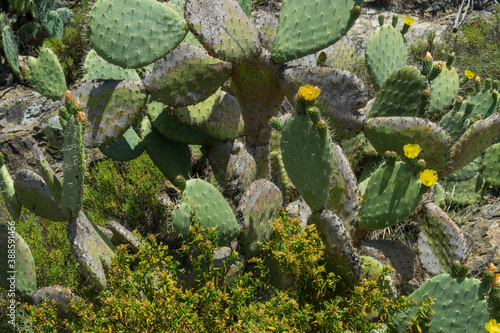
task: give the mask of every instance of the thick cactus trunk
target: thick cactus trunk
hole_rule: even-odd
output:
[[[273,62],[268,54],[262,54],[261,56],[241,63],[235,66],[235,73],[233,81],[245,124],[247,150],[255,160],[257,167],[257,178],[270,178],[270,150],[271,128],[268,123],[270,118],[278,114],[284,95],[276,78],[275,73],[280,66]]]

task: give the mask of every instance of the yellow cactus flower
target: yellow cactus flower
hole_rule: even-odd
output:
[[[468,79],[472,79],[474,77],[474,73],[471,71],[467,69],[466,69],[464,73],[467,78]]]
[[[308,101],[314,101],[318,97],[321,92],[321,90],[318,86],[314,87],[310,85],[308,85],[300,87],[299,92],[299,98]]]
[[[413,24],[414,20],[415,19],[407,16],[404,16],[404,24],[409,25],[407,26],[411,26]]]
[[[494,319],[490,319],[486,325],[485,323],[485,328],[488,332],[493,333],[500,333],[500,324],[495,321],[497,320]]]
[[[421,172],[420,171],[420,175],[421,183],[426,186],[429,187],[434,185],[438,179],[436,171],[428,169],[426,169]]]
[[[404,145],[403,149],[406,157],[412,159],[416,158],[419,154],[421,150],[420,146],[417,144],[408,144]]]

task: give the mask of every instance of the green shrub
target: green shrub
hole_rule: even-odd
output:
[[[411,304],[403,298],[396,300],[388,299],[378,280],[369,281],[365,280],[343,295],[335,294],[335,283],[338,278],[325,272],[321,260],[323,247],[314,226],[310,226],[304,231],[299,231],[298,220],[291,220],[284,214],[274,222],[275,237],[264,248],[264,255],[248,261],[247,270],[230,285],[223,283],[224,276],[231,264],[237,260],[237,253],[233,252],[222,267],[214,267],[213,260],[215,229],[204,232],[199,226],[191,227],[192,236],[181,251],[192,266],[197,278],[196,287],[188,287],[179,273],[180,262],[170,255],[166,246],[158,244],[154,236],[150,236],[144,247],[134,256],[123,246],[118,247],[115,259],[108,273],[108,288],[103,291],[97,299],[73,301],[73,315],[65,319],[59,318],[54,314],[54,305],[46,303],[38,307],[30,306],[32,319],[38,331],[47,332],[68,330],[102,332],[114,331],[135,332],[170,331],[191,332],[341,332],[348,330],[367,332],[385,323],[390,323],[390,314]],[[295,290],[281,290],[272,286],[266,259],[271,259],[283,263],[283,269],[298,278]],[[390,270],[384,269],[379,279],[383,279]],[[418,322],[425,321],[420,317],[415,317]]]

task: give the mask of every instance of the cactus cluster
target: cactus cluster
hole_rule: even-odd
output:
[[[439,206],[439,196],[452,200],[474,181],[479,198],[487,187],[498,186],[498,139],[500,132],[498,81],[476,79],[475,92],[465,101],[455,95],[470,78],[461,79],[453,66],[455,55],[443,53],[437,62],[428,53],[421,68],[406,65],[407,49],[404,38],[413,20],[405,18],[402,30],[397,31],[397,16],[388,24],[382,23],[368,38],[365,57],[377,95],[369,110],[359,111],[367,102],[363,84],[355,75],[345,70],[330,68],[332,55],[328,51],[353,25],[361,10],[362,0],[304,2],[300,0],[283,1],[278,21],[263,13],[250,13],[250,1],[218,0],[155,1],[97,0],[89,14],[90,38],[94,51],[87,55],[84,80],[71,90],[80,100],[66,106],[60,118],[65,128],[63,184],[45,168],[42,178],[26,173],[13,185],[2,170],[2,183],[11,214],[18,214],[20,204],[58,220],[78,219],[72,228],[84,223],[81,210],[81,190],[83,182],[83,147],[99,147],[104,154],[118,160],[134,159],[145,151],[165,176],[183,191],[181,200],[173,211],[172,222],[178,233],[187,236],[192,223],[200,223],[205,229],[217,227],[217,245],[226,245],[237,238],[239,249],[249,257],[258,254],[258,242],[264,242],[271,237],[270,221],[275,217],[285,195],[285,186],[294,187],[311,211],[303,222],[316,225],[325,247],[326,268],[340,276],[345,287],[351,287],[361,276],[361,262],[356,246],[369,230],[383,229],[403,221],[416,211],[430,187],[437,195],[419,213],[426,215],[420,236],[419,249],[428,260],[425,265],[436,274],[451,272],[451,260],[466,260],[466,245],[455,224]],[[455,327],[476,327],[487,318],[484,302],[474,294],[481,288],[476,280],[458,280],[442,274],[421,288],[414,297],[422,298],[432,290],[440,307],[435,309],[444,331]],[[31,62],[33,87],[49,97],[59,98],[66,86],[48,50]],[[214,177],[237,210],[235,214],[221,193],[205,180],[191,178],[191,148],[200,144],[211,165]],[[444,284],[460,293],[459,299],[463,304],[478,303],[481,313],[473,322],[463,316],[455,322],[450,318],[448,293],[440,288]],[[103,284],[98,255],[112,253],[97,236],[93,241],[101,251],[93,251],[96,261],[87,261],[87,271]],[[353,170],[357,163],[369,160],[361,177],[357,178]],[[292,114],[280,114],[285,97],[295,110]],[[75,104],[86,116],[83,124],[74,112]],[[46,202],[55,208],[48,212],[34,202]],[[77,247],[83,246],[77,232],[70,229]],[[452,311],[470,311],[458,305]],[[267,180],[277,178],[278,188]],[[450,183],[457,193],[450,196]]]

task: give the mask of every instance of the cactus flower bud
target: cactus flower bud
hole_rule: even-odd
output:
[[[406,16],[404,16],[404,23],[403,27],[401,31],[402,35],[406,34],[409,29],[409,27],[413,24],[414,20],[413,18]]]
[[[423,60],[423,67],[421,71],[422,75],[427,76],[431,71],[433,63],[433,59],[431,53],[427,51],[426,55]]]
[[[476,91],[480,91],[481,89],[481,79],[479,75],[476,75],[475,78],[475,87]]]
[[[439,54],[439,57],[441,61],[446,61],[447,57],[447,54],[445,50],[441,50]]]
[[[417,144],[407,144],[403,146],[403,149],[406,157],[410,159],[413,159],[417,157],[421,151],[421,149],[419,145]]]
[[[453,52],[449,54],[446,61],[446,65],[448,66],[452,66],[454,64],[456,57],[454,52]]]
[[[74,100],[74,99],[72,95],[70,90],[66,90],[65,95],[65,102],[69,102]]]
[[[75,118],[77,122],[82,123],[86,121],[86,118],[84,113],[80,111],[80,112],[77,113]]]
[[[425,55],[424,59],[433,60],[433,58],[430,52],[427,51],[426,53],[426,57]]]
[[[317,61],[316,59],[316,64],[319,66],[325,62],[327,58],[327,56],[325,52],[323,50],[318,56]]]
[[[498,99],[499,95],[499,94],[495,88],[492,92],[492,97],[495,102],[497,102],[499,98]]]
[[[444,63],[438,62],[437,64],[432,67],[430,74],[429,73],[428,79],[432,81],[433,80],[438,77],[441,72],[442,72],[443,64]]]
[[[424,101],[429,99],[430,98],[432,93],[430,89],[424,89],[421,94],[422,100],[424,100]]]
[[[392,18],[392,26],[395,27],[396,27],[398,20],[398,15],[396,14],[394,14]]]
[[[492,264],[494,263],[489,263],[488,267],[487,268],[487,272],[490,274],[494,274],[497,270],[497,268]]]
[[[397,153],[393,151],[386,151],[383,156],[384,160],[389,164],[393,164],[397,162],[398,157]]]
[[[379,14],[378,19],[379,25],[382,26],[384,24],[385,20],[385,16],[383,14]]]
[[[434,185],[437,181],[438,179],[437,172],[433,170],[429,169],[426,169],[421,172],[420,171],[420,175],[421,183],[425,186],[430,187]]]
[[[274,117],[272,117],[269,122],[270,126],[274,129],[278,131],[282,131],[283,129],[283,124],[278,118]]]
[[[328,132],[328,125],[326,121],[322,119],[317,123],[317,130],[320,136],[325,138]]]
[[[355,20],[360,16],[361,12],[361,6],[357,5],[353,7],[352,14],[352,18]]]
[[[500,274],[496,274],[494,278],[492,284],[494,285],[492,286],[499,287],[500,289]]]

